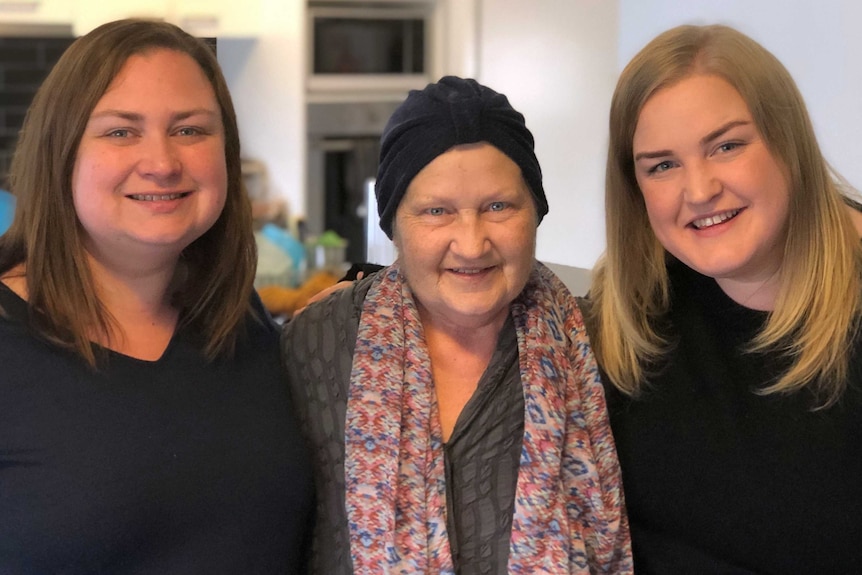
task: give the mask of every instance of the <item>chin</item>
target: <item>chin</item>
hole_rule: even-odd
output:
[[[459,317],[463,323],[478,326],[485,325],[492,322],[496,319],[507,314],[510,306],[507,304],[503,306],[497,306],[490,308],[486,305],[467,308],[453,309],[452,317]]]
[[[732,278],[740,272],[744,267],[744,262],[734,262],[732,263],[715,263],[708,265],[688,265],[693,269],[702,275],[716,279],[727,278]]]

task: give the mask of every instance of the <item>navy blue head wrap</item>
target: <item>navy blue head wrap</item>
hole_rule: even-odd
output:
[[[437,157],[456,145],[484,142],[492,144],[518,165],[535,201],[539,222],[549,210],[542,184],[541,170],[534,152],[534,139],[525,124],[523,115],[512,108],[505,96],[470,79],[447,76],[421,90],[411,90],[406,100],[394,111],[382,134],[380,159],[375,189],[381,228],[391,239],[393,222],[396,211],[410,183],[423,168]]]

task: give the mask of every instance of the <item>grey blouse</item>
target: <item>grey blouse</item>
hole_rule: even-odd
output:
[[[446,476],[447,527],[457,575],[506,574],[515,494],[524,427],[524,400],[519,371],[516,330],[510,317],[501,332],[494,355],[475,392],[460,414],[451,437],[444,448]],[[344,430],[348,387],[362,302],[373,278],[367,278],[309,308],[286,326],[282,340],[282,355],[290,388],[303,431],[311,448],[316,486],[317,516],[312,553],[312,572],[321,575],[349,575],[353,573],[350,557],[344,483]]]

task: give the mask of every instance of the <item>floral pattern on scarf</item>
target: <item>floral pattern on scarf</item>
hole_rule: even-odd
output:
[[[632,573],[628,526],[623,507],[620,473],[597,369],[574,298],[552,272],[537,261],[525,289],[511,306],[518,338],[519,364],[525,399],[525,428],[516,492],[508,569],[513,574]],[[366,297],[360,321],[348,395],[345,435],[346,504],[354,572],[358,575],[437,573],[455,574],[446,530],[446,493],[442,434],[422,324],[411,292],[397,264],[379,272]]]

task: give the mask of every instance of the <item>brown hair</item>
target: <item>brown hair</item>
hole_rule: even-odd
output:
[[[109,337],[118,327],[98,299],[83,245],[82,233],[72,201],[71,177],[82,135],[93,109],[129,57],[156,49],[180,51],[196,61],[212,86],[221,111],[224,133],[228,186],[225,206],[216,223],[183,251],[181,262],[187,273],[175,302],[181,313],[181,326],[192,326],[204,336],[206,355],[211,358],[232,350],[240,326],[248,310],[256,262],[256,249],[252,230],[251,207],[241,182],[240,145],[236,118],[230,95],[212,48],[172,24],[130,18],[105,24],[77,40],[67,49],[39,89],[27,113],[11,165],[8,183],[17,198],[16,214],[10,229],[0,240],[0,274],[26,263],[26,279],[31,316],[38,332],[52,342],[74,349],[92,365],[97,364],[88,335],[95,331]]]
[[[681,26],[659,35],[637,54],[621,74],[611,103],[609,148],[606,173],[606,211],[607,251],[596,267],[591,291],[596,354],[612,382],[624,392],[637,395],[649,374],[646,367],[668,353],[669,345],[655,329],[656,322],[669,308],[669,292],[666,263],[668,255],[653,233],[634,171],[633,138],[641,109],[655,92],[694,74],[716,75],[731,84],[746,103],[770,152],[787,171],[790,199],[779,294],[765,327],[751,343],[750,351],[779,350],[791,359],[790,368],[761,390],[765,393],[794,391],[811,384],[826,406],[839,398],[845,386],[849,348],[856,333],[862,298],[862,260],[858,236],[846,211],[840,187],[820,151],[802,96],[787,70],[770,52],[742,33],[723,25]]]

